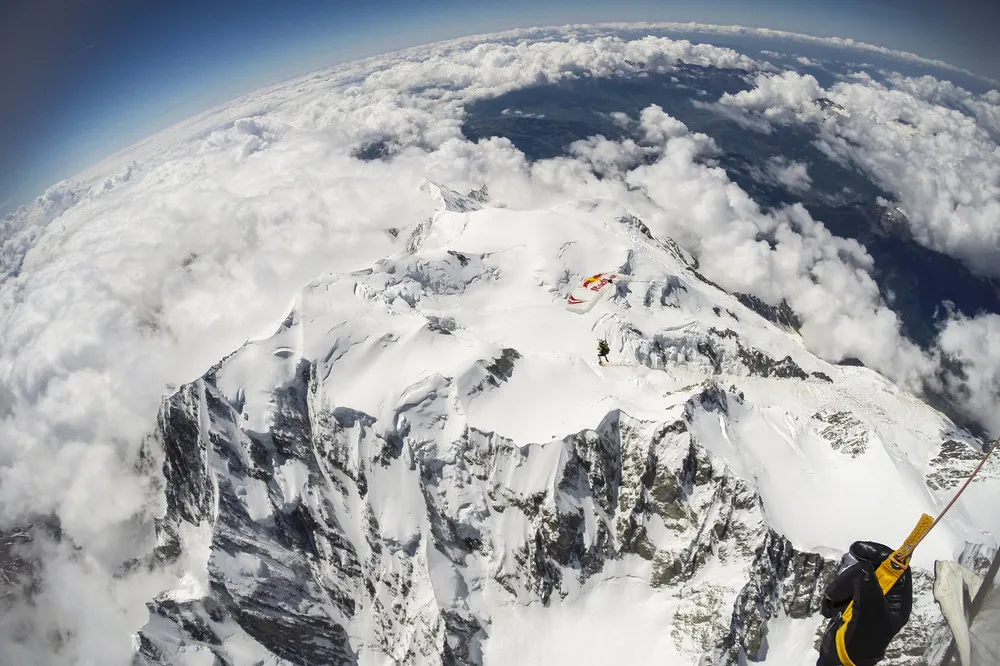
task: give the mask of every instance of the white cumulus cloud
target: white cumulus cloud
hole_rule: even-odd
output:
[[[814,119],[819,117],[819,110],[814,101],[823,95],[823,90],[813,75],[804,75],[794,71],[786,71],[779,74],[758,74],[755,88],[734,94],[726,93],[719,100],[719,105],[756,112],[759,116],[768,121],[789,122],[796,120]]]
[[[944,383],[950,394],[956,396],[968,413],[984,420],[992,430],[1000,430],[1000,416],[996,410],[997,401],[1000,396],[1000,314],[985,314],[973,318],[961,317],[952,317],[940,332],[938,343],[941,352],[959,363],[961,369],[959,373],[946,375]]]
[[[908,216],[914,237],[923,245],[958,258],[978,273],[993,276],[1000,275],[1000,149],[992,136],[1000,106],[992,103],[990,95],[974,96],[949,84],[934,84],[928,79],[898,79],[892,88],[861,74],[824,91],[813,77],[792,72],[777,74],[760,73],[754,89],[720,97],[717,108],[742,111],[750,128],[756,123],[813,122],[817,129],[817,143],[825,153],[841,161],[855,164],[896,197]],[[850,114],[827,122],[815,101],[816,97],[827,97],[845,107]]]
[[[792,161],[782,157],[772,157],[767,162],[766,169],[767,175],[776,182],[782,185],[791,191],[800,192],[808,190],[811,186],[812,181],[808,173],[808,165],[802,162]]]

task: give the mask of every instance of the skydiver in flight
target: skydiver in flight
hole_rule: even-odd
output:
[[[599,364],[603,366],[604,364],[609,362],[608,355],[610,351],[609,345],[605,339],[601,339],[598,344],[598,354]],[[603,363],[601,360],[603,357]]]

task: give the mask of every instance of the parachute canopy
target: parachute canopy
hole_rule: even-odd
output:
[[[958,661],[947,660],[953,666],[994,666],[1000,663],[1000,589],[994,577],[1000,567],[1000,552],[998,552],[985,579],[962,566],[952,562],[937,562],[934,594],[953,633]]]
[[[612,273],[598,273],[582,280],[571,293],[567,299],[566,310],[580,314],[587,313],[612,290],[614,281],[618,279],[619,275]]]

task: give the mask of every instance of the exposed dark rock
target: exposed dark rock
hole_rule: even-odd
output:
[[[726,390],[714,381],[707,382],[702,391],[698,394],[689,399],[685,405],[685,417],[688,423],[692,422],[695,412],[699,409],[711,412],[728,412],[728,399]]]
[[[214,645],[221,645],[222,641],[201,616],[191,602],[183,603],[168,599],[163,599],[147,604],[149,611],[164,617],[173,619],[190,639],[202,643]]]
[[[487,204],[491,203],[488,188],[485,184],[478,189],[472,190],[466,195],[466,197],[481,204]]]
[[[201,381],[184,386],[166,400],[158,418],[158,432],[162,434],[162,444],[165,454],[162,473],[168,481],[166,489],[167,515],[196,525],[210,514],[212,499],[207,472],[208,441],[201,434],[198,421],[193,418],[199,411],[205,390]]]
[[[933,470],[926,478],[927,485],[932,489],[942,491],[951,489],[962,483],[982,459],[984,451],[970,444],[948,439],[942,443],[939,453],[931,460],[930,464]]]
[[[138,644],[138,651],[133,660],[133,666],[156,666],[162,664],[168,663],[164,655],[148,636],[142,632],[137,633]]]
[[[735,293],[733,295],[745,306],[771,322],[788,329],[798,331],[801,327],[801,321],[784,299],[776,306],[771,306],[751,294]]]
[[[38,549],[64,542],[58,516],[47,516],[26,524],[17,525],[0,531],[0,613],[4,607],[3,602],[6,598],[30,597],[38,591],[42,574],[42,561]]]
[[[490,365],[485,368],[490,376],[491,383],[495,386],[499,386],[501,382],[505,382],[509,380],[513,373],[515,361],[521,357],[520,353],[511,348],[504,348],[500,356]]]
[[[727,338],[736,339],[739,337],[737,333],[731,329],[720,330],[713,327],[709,331],[709,333],[715,336],[725,339]]]
[[[727,291],[718,284],[705,276],[697,270],[697,263],[696,261],[691,270],[692,274],[704,283],[714,287],[722,292],[730,293]]]
[[[352,156],[363,161],[370,161],[383,160],[390,157],[394,151],[393,146],[385,140],[379,140],[366,143],[352,151]]]
[[[626,226],[634,229],[645,237],[650,240],[655,240],[647,225],[642,220],[635,216],[630,214],[626,214],[615,219]]]
[[[738,344],[737,354],[753,375],[764,377],[771,377],[805,379],[809,376],[788,356],[778,361],[755,349],[748,349]]]
[[[735,664],[763,660],[766,656],[767,621],[777,617],[779,610],[795,620],[808,617],[818,612],[825,588],[838,566],[837,562],[825,559],[814,553],[804,553],[795,549],[786,538],[769,529],[762,544],[757,549],[749,580],[741,592],[734,608],[729,634],[722,647],[727,659],[722,663]]]
[[[426,237],[429,234],[432,220],[428,219],[417,224],[414,228],[407,240],[406,251],[411,254],[418,252],[421,248]]]
[[[457,324],[453,318],[449,317],[441,317],[433,315],[428,315],[427,318],[428,322],[427,326],[429,330],[440,333],[444,335],[451,335],[457,328]]]
[[[318,415],[310,406],[310,386],[314,386],[311,365],[302,362],[291,382],[275,390],[273,426],[267,434],[233,437],[240,432],[238,416],[207,378],[186,386],[164,402],[159,421],[165,459],[162,467],[167,485],[167,514],[158,523],[161,559],[170,562],[181,548],[177,527],[179,523],[214,522],[209,573],[214,614],[226,614],[275,655],[298,664],[350,663],[355,659],[345,629],[325,613],[306,610],[331,604],[349,618],[356,604],[350,592],[361,571],[351,544],[337,526],[332,509],[322,500],[307,505],[300,498],[287,506],[275,478],[276,468],[291,461],[318,472],[314,446],[327,447],[326,465],[339,466],[335,446],[313,439],[315,420],[320,417],[335,439],[343,424],[360,428],[366,417],[349,411],[331,415]],[[220,639],[188,608],[160,600],[154,605],[157,613],[178,623],[179,631],[197,641],[215,644]],[[247,514],[234,481],[242,477],[266,483],[270,488],[273,521],[256,519]],[[234,581],[219,567],[217,558],[235,557],[239,552],[258,557],[264,570],[254,585],[247,587],[244,581]],[[211,452],[227,465],[227,475],[216,475],[207,464]],[[335,579],[318,566],[333,555],[341,563]]]
[[[222,624],[234,623],[273,655],[296,664],[355,663],[358,649],[348,634],[346,622],[364,609],[373,617],[373,640],[390,654],[401,627],[416,622],[407,600],[422,583],[424,544],[456,569],[458,596],[428,621],[426,641],[408,648],[456,666],[481,665],[485,620],[468,606],[463,570],[473,559],[491,555],[491,538],[479,528],[490,514],[519,509],[529,523],[525,545],[511,554],[512,568],[493,575],[514,596],[526,595],[545,604],[603,570],[607,562],[632,553],[650,562],[654,586],[689,582],[710,562],[754,562],[751,579],[733,607],[730,593],[706,585],[678,614],[677,631],[753,659],[766,647],[767,624],[778,608],[795,618],[815,612],[814,586],[825,571],[821,557],[797,551],[763,527],[759,497],[750,483],[738,478],[688,431],[698,411],[725,414],[744,397],[737,389],[709,381],[685,405],[684,418],[653,428],[614,410],[595,427],[546,444],[561,447],[560,474],[547,489],[519,495],[492,473],[505,458],[516,468],[537,451],[537,445],[518,447],[494,434],[466,428],[456,441],[430,442],[413,434],[404,418],[388,429],[367,413],[325,404],[313,366],[303,361],[288,382],[273,391],[272,422],[266,432],[251,432],[208,375],[165,400],[161,416],[162,466],[172,498],[158,528],[163,562],[175,559],[185,546],[181,522],[211,524],[210,596],[192,603],[157,599],[149,608],[185,641],[211,647],[219,664],[229,664]],[[375,467],[407,464],[416,472],[421,487],[415,510],[426,516],[429,531],[402,544],[382,537],[376,513],[364,502]],[[507,347],[493,361],[483,361],[484,382],[497,386],[511,378],[520,353]],[[351,529],[365,538],[364,560],[338,520],[337,496],[363,499]],[[153,633],[139,636],[141,665],[162,663],[169,653]],[[724,341],[736,337],[729,329],[713,331],[699,352],[721,365]],[[255,484],[266,489],[267,511],[250,510],[241,493]],[[654,520],[677,536],[677,547],[656,546],[647,529]],[[788,365],[762,356],[750,358],[764,371],[781,377]],[[484,489],[483,505],[449,502],[456,490],[475,499],[477,487]],[[257,570],[238,577],[229,574],[237,561],[252,561]],[[288,469],[305,485],[288,492]],[[423,404],[432,411],[440,390],[434,389]]]
[[[814,100],[824,111],[829,110],[833,110],[842,112],[846,112],[846,109],[841,105],[829,99],[830,98],[821,97]]]
[[[682,433],[687,432],[688,428],[687,422],[682,420],[678,420],[665,427],[664,432],[669,433]]]
[[[443,609],[442,614],[446,631],[444,644],[441,657],[442,666],[464,666],[470,664],[481,664],[483,659],[482,650],[482,643],[487,637],[484,629],[477,619],[469,613],[453,609]]]
[[[663,284],[651,283],[647,289],[644,298],[644,306],[649,307],[655,302],[664,307],[680,307],[681,301],[681,292],[687,293],[687,289],[677,276],[669,276]],[[624,287],[628,285],[621,284]]]
[[[831,410],[824,410],[813,415],[812,419],[825,424],[817,433],[829,442],[834,450],[854,458],[861,455],[867,450],[870,434],[867,428],[856,418],[848,412]]]
[[[721,365],[722,358],[710,340],[705,340],[697,343],[696,348],[699,353],[707,358],[712,364],[713,370],[715,374],[719,374],[722,370]]]
[[[305,666],[324,666],[328,664],[356,664],[357,654],[351,649],[349,636],[343,627],[322,616],[299,612],[295,605],[275,604],[259,600],[254,603],[239,602],[230,596],[226,588],[213,584],[213,592],[219,595],[237,624],[252,637],[281,659]],[[268,588],[267,592],[279,592]]]

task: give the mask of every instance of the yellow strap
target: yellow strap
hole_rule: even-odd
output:
[[[916,547],[930,531],[936,522],[935,519],[927,514],[923,514],[916,525],[901,547],[894,552],[893,556],[907,564]],[[886,587],[883,591],[888,591]]]
[[[838,629],[836,636],[836,645],[838,656],[843,666],[856,666],[849,656],[846,649],[845,640],[847,626],[846,622]]]
[[[883,561],[875,572],[883,594],[887,594],[907,569],[914,549],[919,544],[934,525],[934,518],[924,513],[902,546]],[[856,666],[847,653],[846,644],[846,633],[849,623],[853,617],[853,602],[852,600],[842,614],[842,624],[836,634],[836,645],[839,658],[844,666]]]

